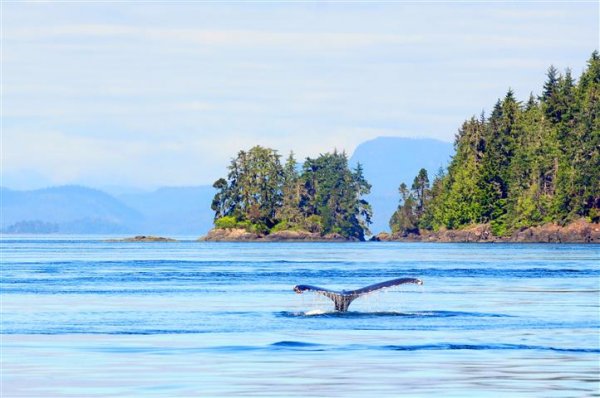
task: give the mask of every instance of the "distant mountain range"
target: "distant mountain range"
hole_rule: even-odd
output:
[[[2,217],[0,221],[0,230],[11,233],[132,234],[181,235],[202,235],[212,227],[213,213],[210,206],[215,191],[210,185],[191,187],[164,187],[151,192],[125,191],[111,195],[100,190],[79,186],[64,186],[26,191],[18,191],[0,187],[2,198]],[[358,146],[350,160],[351,165],[363,164],[365,175],[373,187],[368,199],[374,210],[374,222],[370,229],[374,232],[389,230],[388,221],[397,206],[399,197],[397,189],[401,182],[406,182],[409,186],[420,168],[427,168],[431,180],[439,167],[445,167],[453,151],[452,144],[432,139],[414,139],[395,137],[381,137],[366,142]]]
[[[141,213],[131,208],[107,193],[94,189],[78,186],[63,186],[29,191],[18,191],[2,188],[2,213],[1,228],[7,232],[49,232],[72,233],[113,233],[130,232],[143,218]]]
[[[210,205],[214,192],[212,186],[161,188],[155,191],[124,194],[113,196],[99,190],[78,186],[62,186],[28,191],[18,191],[2,188],[2,219],[0,225],[1,230],[8,233],[54,233],[77,234],[117,234],[200,235],[206,233],[212,225],[212,213]]]

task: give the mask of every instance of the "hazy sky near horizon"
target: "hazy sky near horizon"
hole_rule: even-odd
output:
[[[351,153],[360,142],[379,136],[429,137],[451,142],[462,120],[489,108],[512,87],[519,99],[525,100],[531,91],[539,94],[548,66],[570,67],[578,78],[592,52],[599,47],[599,2],[432,2],[428,3],[384,2],[301,2],[297,3],[239,2],[81,2],[3,2],[3,86],[2,177],[4,186],[22,189],[73,183],[99,187],[118,186],[150,187],[207,184],[226,173],[225,166],[238,150],[260,144],[278,149],[285,156],[292,148],[300,159],[337,148]]]

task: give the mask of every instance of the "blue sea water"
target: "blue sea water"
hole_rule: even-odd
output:
[[[210,243],[190,241],[171,243],[110,243],[94,237],[3,237],[1,241],[1,397],[106,397],[353,396],[536,397],[600,397],[600,245],[510,244],[354,243]],[[424,286],[404,285],[355,300],[347,313],[335,313],[329,299],[309,293],[298,295],[291,290],[295,284],[311,284],[338,289],[350,289],[402,276],[422,278]]]

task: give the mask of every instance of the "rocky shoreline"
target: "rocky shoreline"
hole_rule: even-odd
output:
[[[552,223],[520,229],[509,236],[499,237],[493,235],[489,224],[480,224],[457,230],[423,231],[403,235],[383,232],[373,236],[369,241],[386,242],[429,242],[452,243],[499,243],[503,242],[520,243],[600,243],[600,224],[580,219],[564,226]],[[328,234],[323,236],[318,233],[298,230],[285,230],[263,235],[240,228],[213,228],[204,236],[200,237],[197,241],[216,242],[357,242],[357,239],[350,239],[338,234]],[[156,236],[139,235],[134,237],[119,239],[109,239],[108,242],[175,242],[175,239]]]
[[[523,228],[506,237],[498,237],[491,234],[490,224],[481,224],[458,230],[422,231],[417,234],[408,234],[404,235],[383,233],[374,236],[371,240],[375,241],[416,242],[441,242],[464,243],[475,242],[479,243],[490,242],[539,243],[600,243],[600,224],[581,219],[564,226],[550,223],[539,226]]]
[[[270,234],[261,234],[250,232],[240,228],[214,228],[206,235],[200,238],[199,241],[222,242],[276,242],[287,241],[310,242],[345,242],[352,241],[338,234],[329,234],[322,236],[318,233],[313,233],[306,231],[287,230],[275,232]]]

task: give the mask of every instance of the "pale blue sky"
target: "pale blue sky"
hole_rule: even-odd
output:
[[[562,70],[569,66],[578,77],[599,41],[599,2],[514,2],[364,3],[348,2],[256,3],[84,2],[42,3],[3,2],[3,184],[19,189],[70,183],[97,186],[121,185],[149,188],[165,185],[204,185],[223,175],[229,159],[240,149],[260,144],[276,148],[285,154],[292,149],[302,158],[337,148],[351,153],[358,143],[379,136],[428,137],[451,141],[463,119],[487,109],[512,86],[518,98],[525,100],[531,90],[538,94],[550,63]]]

